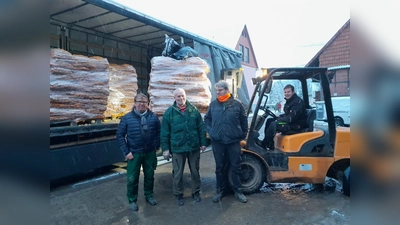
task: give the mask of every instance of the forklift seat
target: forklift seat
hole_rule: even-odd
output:
[[[285,135],[289,135],[294,134],[305,132],[312,132],[314,129],[314,121],[316,118],[316,110],[314,109],[305,109],[307,110],[307,114],[306,127],[300,130],[296,131],[289,131],[285,133]]]
[[[303,132],[312,132],[314,129],[314,121],[316,118],[316,110],[314,109],[307,109],[307,118],[306,125],[307,127],[303,129]]]
[[[301,148],[301,147],[305,142],[307,140],[315,139],[323,136],[324,132],[320,130],[316,130],[314,133],[314,121],[316,118],[316,109],[307,109],[307,118],[306,127],[298,131],[291,131],[285,134],[280,133],[275,136],[274,141],[276,150],[277,148],[284,152],[298,152]]]

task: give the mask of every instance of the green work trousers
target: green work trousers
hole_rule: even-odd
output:
[[[154,172],[157,166],[157,162],[156,151],[146,153],[133,153],[134,158],[132,160],[128,160],[127,165],[127,195],[129,203],[136,202],[138,197],[139,176],[141,167],[143,168],[144,180],[144,194],[145,198],[153,197],[154,181]]]

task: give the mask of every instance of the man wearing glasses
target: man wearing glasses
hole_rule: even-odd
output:
[[[228,179],[229,173],[232,179],[232,187],[235,196],[240,202],[244,203],[248,202],[246,198],[243,194],[241,188],[241,182],[240,178],[241,170],[240,166],[241,160],[241,150],[240,141],[246,137],[248,130],[248,122],[245,109],[242,103],[231,95],[226,81],[222,80],[215,84],[217,98],[210,103],[208,110],[204,118],[207,131],[212,141],[212,146],[216,167],[216,193],[213,198],[213,202],[219,202],[226,192],[229,184]]]
[[[158,118],[148,107],[148,99],[146,95],[140,93],[135,96],[134,100],[135,104],[131,112],[126,114],[121,120],[118,127],[116,136],[121,150],[125,156],[127,161],[127,196],[130,206],[134,211],[138,211],[138,207],[137,203],[140,169],[142,166],[144,175],[144,194],[146,202],[153,206],[157,204],[157,201],[153,198],[154,180],[154,174],[157,164],[156,150],[160,147],[160,122]]]

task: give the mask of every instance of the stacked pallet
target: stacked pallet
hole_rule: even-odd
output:
[[[108,99],[107,109],[104,113],[105,118],[114,118],[123,116],[123,115],[132,110],[134,103],[134,97],[136,96],[138,88],[137,79],[137,74],[135,69],[133,66],[126,64],[120,65],[114,64],[110,64],[109,71],[109,89],[110,93]]]
[[[130,65],[121,65],[109,64],[107,58],[97,57],[88,57],[80,55],[74,55],[62,49],[51,49],[50,54],[50,122],[56,122],[73,121],[77,122],[89,120],[102,119],[109,117],[114,118],[125,114],[131,111],[138,87],[136,70]]]
[[[107,59],[99,57],[88,57],[80,55],[74,55],[61,49],[51,49],[50,70],[50,121],[78,121],[90,119],[102,119],[107,106],[107,101],[109,93],[108,86],[109,74],[109,64]]]
[[[198,57],[191,57],[185,60],[176,60],[169,57],[161,57],[153,57],[151,61],[151,69],[148,93],[150,97],[152,111],[161,119],[167,108],[173,104],[174,100],[173,91],[178,88],[181,88],[185,90],[188,101],[195,105],[204,116],[211,100],[211,83],[207,76],[210,70],[208,64],[202,59]]]

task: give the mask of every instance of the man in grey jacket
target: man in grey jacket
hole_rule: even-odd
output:
[[[218,96],[216,100],[212,101],[204,118],[206,126],[206,129],[212,141],[212,146],[216,167],[216,194],[213,198],[213,202],[219,202],[227,188],[228,184],[228,176],[230,175],[232,179],[232,188],[235,193],[235,197],[242,203],[246,203],[247,199],[243,194],[241,188],[241,182],[240,178],[241,172],[240,166],[241,160],[241,150],[240,141],[246,137],[248,130],[248,123],[245,109],[243,103],[232,97],[229,91],[228,83],[222,80],[215,84],[216,92]]]

